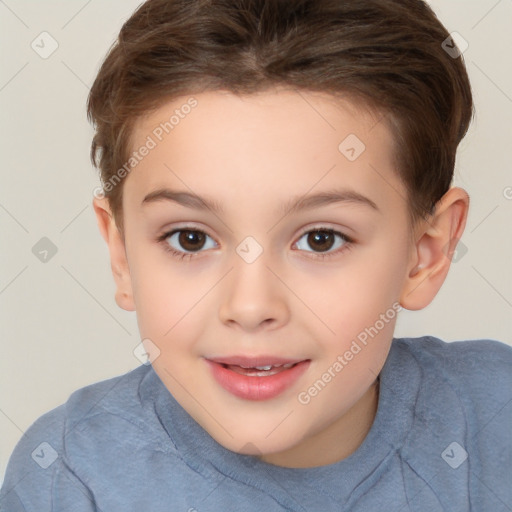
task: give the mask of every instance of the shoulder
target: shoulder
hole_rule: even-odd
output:
[[[38,418],[27,430],[18,442],[9,460],[3,484],[0,493],[0,509],[5,503],[12,504],[13,510],[49,510],[53,492],[58,492],[59,485],[64,485],[68,489],[67,493],[71,496],[74,491],[83,499],[88,493],[86,487],[73,470],[74,457],[69,454],[76,451],[74,447],[76,439],[85,436],[93,441],[88,443],[89,448],[99,439],[103,439],[107,443],[119,433],[119,429],[127,430],[126,424],[139,431],[142,426],[142,405],[138,395],[139,385],[152,367],[142,366],[123,375],[89,385],[72,393],[68,401]],[[98,453],[97,449],[89,455],[93,457]],[[83,452],[79,456],[89,456]]]
[[[64,405],[68,429],[75,428],[77,423],[81,423],[98,415],[115,413],[128,417],[132,415],[138,416],[142,405],[139,394],[140,384],[151,370],[150,366],[143,365],[122,375],[92,384],[73,392],[68,400]]]
[[[466,475],[469,482],[477,474],[494,481],[497,493],[512,499],[510,484],[506,476],[512,468],[512,448],[510,444],[510,426],[512,422],[512,347],[499,341],[486,339],[450,342],[428,337],[395,339],[393,345],[399,361],[399,367],[408,364],[413,366],[418,384],[413,406],[414,426],[409,437],[411,458],[422,456],[423,460],[416,464],[417,471],[425,471],[425,462],[431,453],[435,455],[432,467],[439,467],[440,474],[445,474],[445,468],[438,455],[454,451],[449,447],[456,446],[469,458],[473,473]],[[485,493],[477,479],[472,485],[477,495]],[[422,451],[419,447],[422,443],[427,447]]]
[[[512,382],[512,347],[502,342],[488,339],[482,339],[447,342],[431,336],[416,338],[398,338],[394,340],[398,350],[414,358],[423,371],[429,370],[434,375],[444,378],[454,384],[459,383],[470,388],[496,388]]]
[[[445,342],[434,337],[395,339],[392,344],[393,371],[399,392],[403,387],[412,420],[405,434],[405,442],[400,448],[400,456],[410,471],[403,474],[411,489],[416,489],[417,478],[433,490],[436,497],[451,505],[450,510],[459,507],[461,503],[470,503],[475,510],[502,510],[502,503],[512,503],[512,489],[509,476],[512,469],[512,447],[510,441],[510,427],[512,423],[512,348],[502,342],[486,339],[450,342]]]
[[[425,389],[429,389],[434,397],[434,389],[445,402],[451,397],[453,406],[457,401],[466,411],[468,421],[477,424],[485,421],[500,411],[512,417],[512,347],[500,341],[486,339],[446,342],[431,336],[416,338],[403,338],[394,340],[395,350],[406,360],[415,362],[421,375],[421,386]]]
[[[410,495],[423,494],[445,510],[503,510],[503,503],[512,503],[512,489],[509,476],[512,470],[512,446],[510,442],[510,427],[512,423],[512,348],[505,343],[487,339],[447,342],[431,336],[414,338],[394,338],[383,373],[382,394],[386,396],[385,406],[393,412],[386,423],[386,430],[398,429],[400,433],[400,442],[396,445],[404,485]]]

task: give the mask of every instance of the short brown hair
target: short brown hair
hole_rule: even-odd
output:
[[[139,7],[123,26],[117,40],[110,49],[90,91],[87,108],[88,118],[96,126],[91,148],[91,160],[100,171],[102,183],[106,184],[129,159],[130,140],[135,122],[141,117],[177,97],[205,91],[226,90],[238,94],[249,94],[277,86],[348,96],[361,100],[386,116],[393,130],[397,171],[407,190],[409,210],[414,220],[432,212],[437,202],[449,188],[452,181],[457,147],[467,131],[473,112],[471,88],[462,57],[452,58],[441,45],[451,36],[427,4],[421,0],[148,0]],[[105,192],[118,227],[122,230],[122,183]]]

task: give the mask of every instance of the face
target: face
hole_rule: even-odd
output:
[[[355,449],[369,429],[375,413],[376,380],[388,353],[411,252],[405,188],[394,170],[391,134],[384,121],[348,102],[313,93],[279,90],[241,97],[219,91],[200,94],[171,102],[137,123],[132,142],[134,148],[151,147],[123,183],[123,208],[129,283],[142,339],[148,339],[160,351],[152,366],[177,401],[221,445],[236,452],[257,454],[273,464],[305,467],[334,462],[329,439],[342,433],[348,440],[345,450]],[[294,366],[262,369],[278,362]],[[174,114],[172,129],[162,129]],[[240,366],[263,367],[258,371]]]

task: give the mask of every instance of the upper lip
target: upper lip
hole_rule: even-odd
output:
[[[221,364],[242,366],[250,368],[265,366],[274,366],[301,362],[307,359],[301,359],[285,358],[273,356],[268,356],[264,355],[260,356],[247,356],[241,355],[235,356],[226,356],[207,358],[210,361]]]

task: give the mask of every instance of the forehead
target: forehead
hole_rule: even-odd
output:
[[[139,198],[159,188],[172,187],[204,194],[225,202],[234,192],[249,199],[259,194],[282,199],[316,190],[342,186],[392,201],[406,195],[395,171],[393,138],[385,117],[359,103],[321,93],[281,89],[239,97],[227,91],[215,91],[180,97],[169,102],[137,122],[132,135],[132,150],[136,151],[145,146],[152,147],[128,175],[126,195]]]

